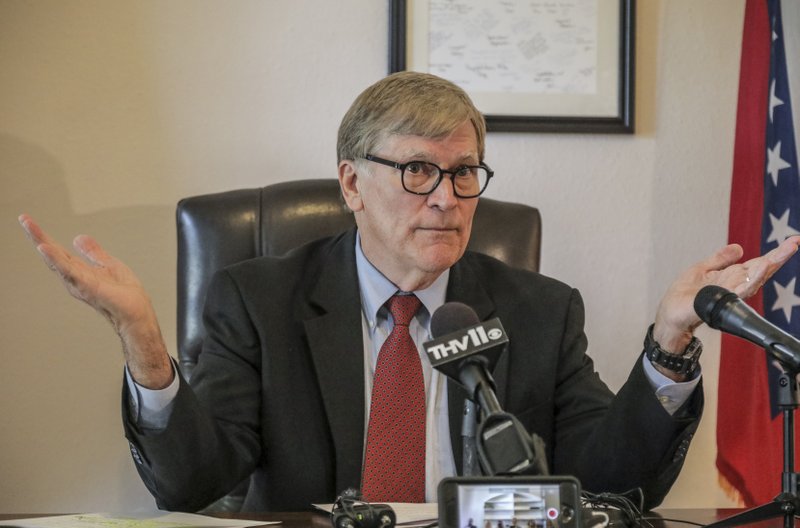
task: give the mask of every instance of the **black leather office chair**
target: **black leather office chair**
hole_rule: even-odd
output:
[[[335,234],[355,225],[352,213],[347,209],[340,195],[338,179],[324,179],[291,181],[254,189],[245,189],[186,198],[180,201],[177,208],[178,260],[178,305],[177,309],[178,341],[178,354],[182,372],[188,380],[197,361],[205,334],[202,322],[202,311],[209,280],[218,269],[251,258],[262,256],[277,256],[314,239]],[[469,249],[493,256],[513,266],[538,271],[540,254],[541,222],[539,211],[533,207],[480,197],[474,219]],[[236,509],[237,499],[228,498],[216,507],[223,509]]]

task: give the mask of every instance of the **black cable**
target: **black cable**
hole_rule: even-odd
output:
[[[581,495],[582,499],[582,506],[590,510],[602,511],[606,513],[610,511],[618,511],[622,518],[623,523],[628,526],[640,526],[644,520],[642,511],[644,502],[643,492],[639,487],[620,494],[606,493],[595,494],[584,490]],[[609,514],[609,522],[608,526],[614,526],[617,522],[612,520]],[[649,527],[649,522],[645,524]]]
[[[643,515],[643,508],[644,498],[640,487],[620,494],[603,493],[597,494],[582,492],[583,505],[593,510],[606,511],[613,509],[619,511],[623,517],[624,523],[629,526],[653,526],[649,521],[662,521],[678,523],[694,526],[705,526],[704,524],[688,520],[667,518]],[[613,520],[608,526],[614,526]]]

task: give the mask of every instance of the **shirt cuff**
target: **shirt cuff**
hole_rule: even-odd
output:
[[[125,375],[130,395],[128,404],[131,418],[135,424],[144,429],[157,430],[165,429],[171,415],[172,407],[180,386],[180,378],[177,374],[177,369],[173,359],[173,382],[164,389],[154,390],[143,387],[134,381],[127,367],[125,369]]]
[[[667,412],[672,415],[688,400],[699,383],[701,378],[701,369],[698,367],[694,374],[693,378],[683,382],[677,382],[660,373],[644,355],[642,358],[645,374],[654,390],[657,397]]]

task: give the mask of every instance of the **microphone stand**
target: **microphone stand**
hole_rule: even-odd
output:
[[[784,517],[784,528],[791,528],[794,524],[794,517],[800,514],[800,498],[798,494],[798,474],[795,470],[795,443],[794,412],[800,405],[800,399],[796,377],[799,372],[786,370],[777,378],[778,388],[778,407],[782,410],[783,428],[783,457],[782,492],[770,502],[705,526],[708,528],[717,528],[747,525],[761,521],[780,517]]]
[[[543,441],[537,435],[528,433],[516,417],[503,411],[495,393],[494,381],[487,370],[485,357],[474,357],[467,360],[460,369],[460,381],[470,394],[470,399],[474,401],[481,410],[482,421],[477,428],[477,439],[474,430],[470,431],[466,426],[462,431],[465,441],[470,433],[475,443],[465,442],[465,456],[468,444],[470,449],[476,448],[479,462],[484,474],[491,475],[514,474],[545,475],[549,474]]]
[[[469,477],[480,476],[480,470],[478,465],[476,441],[477,425],[477,415],[479,410],[476,403],[470,399],[466,399],[464,406],[462,428],[462,467],[464,476]]]

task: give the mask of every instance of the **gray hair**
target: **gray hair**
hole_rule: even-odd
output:
[[[435,139],[445,137],[469,119],[476,132],[479,161],[483,161],[484,156],[486,127],[484,117],[475,107],[467,94],[454,83],[431,74],[406,71],[388,76],[369,87],[358,96],[342,120],[338,131],[337,152],[338,161],[359,159],[378,147],[386,138],[396,135],[412,135]]]

